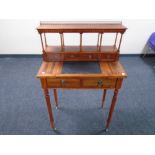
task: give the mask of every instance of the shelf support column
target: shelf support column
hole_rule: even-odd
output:
[[[97,52],[99,48],[100,35],[100,33],[98,33],[97,46]]]
[[[61,45],[61,49],[63,52],[64,48],[64,34],[62,33],[60,33]]]
[[[103,34],[104,33],[100,33],[100,40],[99,47],[99,51],[101,51],[102,42]]]
[[[83,33],[80,33],[80,51],[82,51],[82,37]]]
[[[121,41],[122,43],[122,38],[123,34],[121,34],[119,45],[118,47],[118,51],[120,51]]]
[[[47,46],[46,34],[44,32],[44,39],[46,48]]]
[[[45,54],[45,50],[43,40],[41,32],[40,34],[41,42],[43,54],[44,52]]]
[[[117,39],[118,35],[118,33],[116,33],[115,42],[114,41],[114,46],[116,46]]]

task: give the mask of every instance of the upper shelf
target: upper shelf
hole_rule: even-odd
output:
[[[39,33],[102,33],[106,32],[113,33],[121,33],[123,34],[126,30],[127,28],[124,26],[123,26],[121,22],[41,22],[39,27],[37,29]]]

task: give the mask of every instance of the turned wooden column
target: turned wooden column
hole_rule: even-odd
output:
[[[105,100],[106,95],[106,91],[108,90],[104,89],[102,100],[102,108],[103,108]]]
[[[49,115],[51,126],[53,129],[54,127],[54,122],[52,110],[52,106],[50,100],[49,92],[47,88],[42,89],[44,90],[44,94],[46,101],[47,106]]]
[[[57,89],[54,89],[54,96],[55,100],[56,108],[58,108],[58,100]]]
[[[108,129],[111,121],[112,120],[112,116],[115,106],[118,94],[118,89],[115,89],[114,91],[114,95],[113,96],[111,105],[110,110],[108,116],[107,122],[106,125],[106,129]]]

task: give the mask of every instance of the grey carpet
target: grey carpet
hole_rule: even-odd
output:
[[[50,91],[55,123],[57,129],[55,132],[51,129],[46,106],[41,88],[40,83],[35,77],[41,63],[41,58],[34,57],[32,58],[1,57],[0,60],[0,134],[66,134],[137,134],[155,134],[155,70],[153,67],[155,64],[155,57],[147,57],[143,58],[136,56],[132,57],[121,57],[121,60],[128,74],[128,78],[124,81],[123,86],[120,92],[115,111],[113,115],[113,119],[110,127],[110,131],[106,133],[103,131],[113,92],[109,90],[107,95],[104,109],[101,109],[101,102],[102,90],[58,90],[60,109],[56,110],[54,105],[53,92]]]

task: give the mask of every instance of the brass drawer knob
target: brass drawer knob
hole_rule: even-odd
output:
[[[103,81],[102,80],[98,80],[97,85],[99,86],[97,87],[102,87],[103,85]]]
[[[61,80],[61,81],[62,86],[65,82],[65,80]]]
[[[88,55],[89,59],[93,58],[92,57],[92,55]]]

